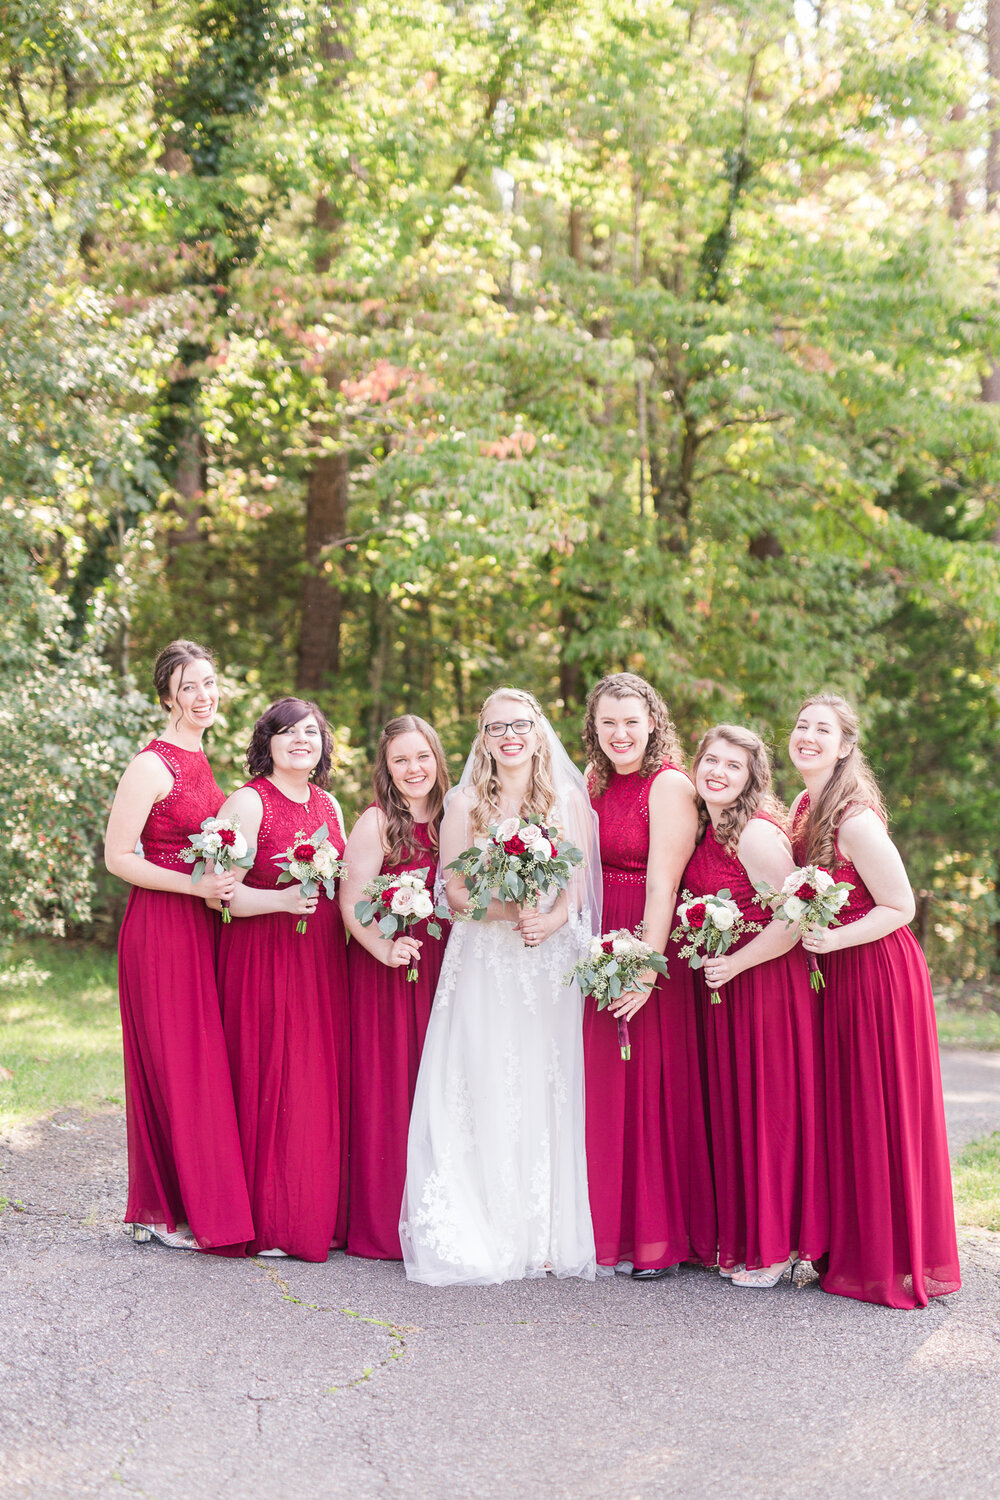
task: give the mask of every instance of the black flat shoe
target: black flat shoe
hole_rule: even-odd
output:
[[[668,1267],[639,1269],[635,1268],[631,1271],[631,1279],[650,1281],[678,1275],[679,1268],[676,1264]]]

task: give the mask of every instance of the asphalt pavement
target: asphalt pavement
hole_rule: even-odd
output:
[[[900,1312],[825,1295],[815,1286],[742,1291],[699,1269],[647,1285],[616,1276],[590,1284],[552,1279],[476,1289],[432,1289],[408,1284],[399,1265],[332,1256],[325,1266],[288,1261],[232,1261],[131,1243],[121,1232],[126,1137],[122,1115],[67,1112],[0,1139],[0,1194],[11,1202],[0,1218],[0,1495],[5,1500],[86,1500],[95,1497],[201,1500],[250,1496],[278,1500],[566,1497],[583,1500],[726,1496],[728,1500],[924,1500],[990,1500],[1000,1492],[1000,1235],[962,1230],[963,1289],[919,1312]],[[1000,1126],[1000,1053],[951,1052],[944,1056],[945,1094],[953,1148]]]

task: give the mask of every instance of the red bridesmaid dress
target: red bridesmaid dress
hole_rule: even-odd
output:
[[[673,959],[669,978],[659,978],[642,1009],[629,1021],[630,1061],[621,1060],[616,1023],[608,1010],[599,1012],[592,996],[585,1001],[583,1028],[586,1094],[586,1140],[589,1189],[598,1263],[607,1267],[630,1261],[635,1269],[662,1268],[690,1259],[715,1264],[716,1230],[711,1167],[707,1137],[702,1069],[690,969]],[[599,820],[603,886],[603,931],[636,927],[643,918],[650,833],[649,800],[652,783],[667,765],[651,775],[614,773],[605,793],[591,798]]]
[[[824,978],[824,1030],[831,1223],[829,1256],[820,1268],[824,1291],[909,1310],[961,1286],[933,997],[926,963],[913,933],[905,926],[879,939],[820,956]],[[857,921],[876,905],[856,868],[838,852],[832,875],[855,886],[839,917],[841,925]],[[804,794],[796,816],[793,843],[796,859],[804,863],[809,796]]]
[[[359,942],[351,940],[348,950],[352,1039],[350,1180],[347,1252],[352,1255],[384,1259],[402,1259],[398,1228],[405,1176],[408,1126],[419,1063],[445,946],[446,931],[440,940],[428,936],[424,921],[411,930],[423,942],[416,981],[407,981],[405,968],[391,968],[381,963]],[[415,823],[412,830],[419,849],[413,858],[396,865],[383,864],[380,874],[399,874],[411,869],[429,869],[428,890],[432,889],[435,860],[427,824]]]
[[[220,949],[220,995],[255,1234],[247,1253],[277,1248],[305,1261],[325,1261],[330,1248],[345,1245],[346,1231],[350,1027],[347,993],[346,937],[338,905],[322,892],[303,936],[296,931],[297,916],[285,911],[235,919],[222,929]],[[264,776],[246,783],[262,797],[263,814],[254,864],[245,877],[247,887],[276,889],[280,870],[273,858],[326,821],[331,842],[342,855],[344,844],[329,796],[313,785],[307,805],[290,800]]]
[[[242,1248],[253,1232],[219,1005],[215,966],[221,920],[198,896],[132,887],[119,938],[119,994],[123,1031],[129,1179],[126,1222],[165,1223],[170,1231],[186,1220],[202,1249]],[[190,873],[192,867],[178,856],[205,819],[216,815],[224,799],[203,751],[190,751],[155,739],[144,749],[157,755],[174,777],[171,792],[151,809],[140,838],[145,859],[160,868]]]
[[[747,969],[721,988],[716,1004],[700,971],[693,971],[705,1025],[711,1139],[719,1230],[719,1265],[730,1269],[744,1262],[751,1270],[778,1264],[797,1251],[803,1260],[816,1260],[829,1246],[829,1219],[825,1139],[821,1001],[810,986],[807,959],[798,943],[789,953]],[[685,886],[695,895],[707,895],[728,888],[744,919],[767,926],[773,914],[758,900],[750,878],[737,856],[723,849],[710,823],[685,872]],[[756,934],[747,932],[733,944],[732,952],[749,943]]]

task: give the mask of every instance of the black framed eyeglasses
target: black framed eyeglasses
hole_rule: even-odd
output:
[[[518,735],[524,735],[530,732],[534,727],[534,721],[529,719],[519,719],[506,723],[494,722],[484,725],[485,733],[492,738],[501,738],[508,729]]]

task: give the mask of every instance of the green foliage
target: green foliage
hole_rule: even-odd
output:
[[[996,963],[998,546],[997,408],[981,401],[981,375],[1000,354],[993,217],[981,213],[983,61],[972,38],[941,31],[932,13],[848,3],[820,16],[773,0],[706,6],[657,0],[519,0],[497,7],[212,0],[126,10],[119,0],[89,0],[81,12],[19,6],[0,58],[0,129],[11,156],[0,373],[11,416],[2,490],[32,512],[32,544],[49,609],[69,605],[81,650],[95,631],[117,674],[146,669],[165,637],[194,634],[218,648],[230,693],[212,752],[224,780],[236,775],[253,713],[297,680],[306,581],[321,577],[335,606],[320,698],[351,743],[347,804],[359,799],[379,724],[406,708],[429,716],[458,764],[477,702],[498,680],[520,681],[544,698],[572,746],[588,683],[616,666],[643,672],[666,694],[687,745],[716,718],[745,718],[780,745],[801,694],[832,685],[857,701],[920,899],[920,937],[940,974],[965,979]],[[317,473],[338,455],[348,466],[343,510],[318,528]],[[42,596],[17,604],[27,640]],[[949,212],[959,182],[972,208]]]
[[[995,1232],[1000,1231],[1000,1131],[970,1144],[962,1152],[953,1166],[953,1181],[956,1213],[959,1223],[981,1227]]]

